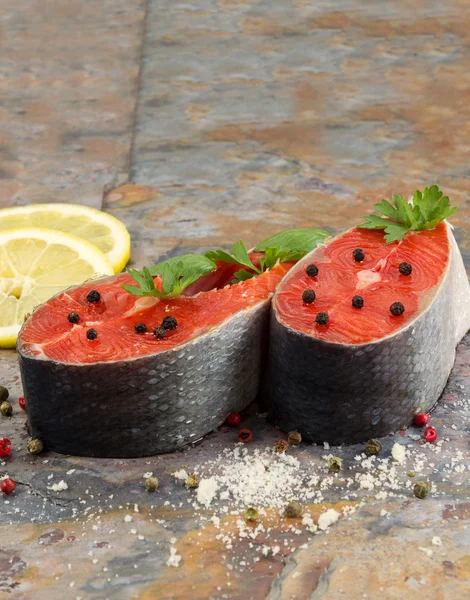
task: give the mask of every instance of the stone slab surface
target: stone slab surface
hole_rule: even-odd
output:
[[[463,0],[399,2],[269,0],[104,1],[20,0],[0,10],[0,202],[2,206],[41,201],[80,201],[99,207],[104,192],[104,207],[124,221],[132,232],[132,262],[140,266],[174,254],[228,244],[242,237],[248,246],[280,228],[315,225],[338,231],[356,224],[372,203],[394,192],[409,194],[416,188],[436,181],[460,208],[453,221],[468,267],[470,263],[468,140],[470,117],[469,4]],[[359,600],[363,598],[451,600],[470,597],[470,405],[469,336],[459,345],[454,373],[432,418],[444,443],[439,454],[417,441],[415,428],[383,439],[385,454],[396,441],[427,455],[422,475],[435,484],[435,494],[420,502],[405,488],[401,497],[383,497],[378,490],[358,489],[346,504],[361,507],[321,534],[292,533],[275,510],[263,517],[272,530],[253,541],[236,536],[229,549],[213,523],[200,519],[213,513],[194,510],[192,493],[177,483],[172,474],[185,464],[190,472],[236,444],[236,432],[221,430],[183,453],[137,460],[103,460],[44,454],[32,458],[26,451],[25,415],[17,408],[12,419],[0,419],[0,433],[13,441],[13,453],[0,467],[19,482],[15,494],[0,502],[0,599],[30,600],[180,599]],[[22,389],[14,351],[0,351],[0,383],[8,386],[15,402]],[[272,445],[280,434],[252,409],[243,422],[256,432],[250,450]],[[326,490],[324,502],[308,507],[314,517],[327,508],[342,509],[344,492],[337,484]],[[322,464],[325,448],[304,445],[295,452],[303,468]],[[344,458],[345,471],[358,467],[354,458],[361,446],[331,449]],[[142,487],[146,471],[160,478],[160,490],[151,497]],[[226,534],[238,531],[235,515],[221,518]],[[255,563],[260,544],[281,550]],[[178,569],[165,564],[174,546],[182,558]],[[64,479],[69,489],[55,493],[49,486]]]

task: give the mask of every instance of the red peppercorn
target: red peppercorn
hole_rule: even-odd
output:
[[[18,403],[21,409],[24,409],[22,410],[26,411],[26,407],[25,400],[24,396],[20,396],[18,399]]]
[[[236,412],[231,412],[227,417],[226,421],[229,426],[236,426],[240,425],[241,421],[241,416],[240,414]]]
[[[10,478],[5,478],[7,479],[2,480],[0,485],[0,489],[4,494],[9,495],[15,490],[16,486],[16,484],[14,480]]]
[[[437,432],[435,428],[431,426],[428,426],[424,431],[424,437],[425,441],[430,443],[434,442],[437,438]]]
[[[238,434],[238,437],[239,441],[244,443],[249,442],[252,438],[252,431],[248,429],[241,429]]]
[[[0,457],[4,457],[8,456],[11,452],[11,443],[9,439],[5,438],[1,439],[0,440]]]
[[[429,420],[429,416],[425,413],[419,413],[415,415],[415,425],[419,427],[423,427],[427,425]]]

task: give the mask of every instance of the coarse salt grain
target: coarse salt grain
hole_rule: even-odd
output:
[[[405,461],[406,455],[406,448],[400,444],[396,443],[395,443],[392,448],[392,449],[391,453],[394,460],[401,464]]]
[[[213,477],[206,479],[201,479],[197,491],[197,501],[201,504],[207,507],[210,505],[216,494],[219,488],[216,479]]]
[[[321,514],[318,520],[318,528],[324,531],[331,525],[337,521],[340,515],[341,514],[334,509],[328,509],[326,512]]]
[[[59,481],[61,482],[47,486],[47,489],[57,492],[63,491],[68,489],[68,484],[63,480]]]

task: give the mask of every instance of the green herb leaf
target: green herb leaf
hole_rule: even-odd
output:
[[[216,269],[216,265],[212,260],[202,255],[188,254],[177,257],[173,257],[149,268],[145,267],[140,271],[133,269],[128,269],[129,275],[135,280],[139,287],[122,284],[123,288],[130,293],[137,296],[155,296],[161,298],[173,298],[179,295],[190,285],[205,275]],[[157,289],[153,280],[153,276],[161,275],[162,281],[162,291]]]
[[[298,260],[318,246],[318,244],[322,243],[326,237],[331,236],[328,232],[323,230],[310,228],[302,228],[286,230],[267,238],[261,242],[255,247],[255,251],[266,251],[267,248],[276,248],[281,252],[286,252],[299,257],[289,260]],[[287,262],[285,260],[280,262]]]
[[[239,283],[240,281],[244,281],[252,278],[257,275],[255,274],[257,273],[251,272],[251,273],[245,270],[240,270],[234,273],[234,279],[232,280],[232,284],[235,283]]]
[[[261,273],[261,270],[253,265],[243,242],[239,239],[230,249],[228,253],[222,250],[209,251],[204,255],[211,260],[216,260],[234,264],[239,264],[253,270],[257,273]]]
[[[364,222],[357,227],[369,229],[383,229],[385,233],[385,238],[388,243],[401,240],[408,231],[418,231],[435,228],[440,222],[455,212],[457,207],[450,207],[449,198],[440,191],[436,184],[428,188],[425,188],[423,194],[418,190],[414,193],[412,205],[405,201],[403,196],[392,195],[392,203],[384,199],[373,207],[386,218],[373,214],[364,217]]]

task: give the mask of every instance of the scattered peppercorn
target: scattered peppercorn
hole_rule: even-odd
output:
[[[292,432],[288,432],[288,441],[289,445],[297,445],[301,443],[302,439],[302,437],[300,433],[295,431],[290,431]]]
[[[413,471],[408,471],[407,474],[410,477],[415,477],[415,472]]]
[[[375,455],[379,454],[382,449],[382,446],[381,442],[377,439],[370,439],[365,445],[365,450],[368,455]]]
[[[0,457],[2,458],[8,456],[11,452],[11,442],[10,440],[6,438],[2,438],[1,440],[0,438]]]
[[[91,303],[95,303],[99,302],[101,298],[100,294],[97,290],[93,290],[89,292],[86,299],[87,299],[87,301]]]
[[[419,413],[415,415],[415,425],[419,427],[423,427],[427,425],[429,420],[429,416],[425,413]]]
[[[6,401],[7,400],[9,396],[9,392],[7,388],[3,386],[0,386],[0,402]]]
[[[200,477],[198,474],[194,473],[190,474],[186,480],[186,486],[191,489],[199,487]]]
[[[166,331],[170,331],[176,328],[178,324],[177,325],[177,320],[172,316],[167,316],[163,318],[161,327],[162,326]]]
[[[430,443],[434,442],[437,438],[437,432],[435,428],[430,426],[428,426],[424,431],[424,437],[425,441]]]
[[[407,276],[409,276],[412,272],[412,265],[406,262],[402,262],[399,266],[399,271],[402,275]]]
[[[315,264],[311,264],[307,266],[306,271],[306,272],[309,277],[316,277],[318,274],[318,268]]]
[[[328,469],[330,473],[337,473],[341,470],[343,461],[340,457],[333,456],[328,459]]]
[[[135,332],[141,334],[147,332],[147,326],[143,323],[137,323],[134,328]]]
[[[361,309],[364,305],[364,300],[362,296],[356,295],[352,298],[352,306],[357,309]]]
[[[238,436],[239,441],[244,443],[249,442],[252,438],[252,431],[248,429],[244,428],[239,431]]]
[[[414,485],[413,490],[414,496],[420,499],[424,499],[428,494],[430,490],[429,491],[429,486],[426,482],[422,481],[419,481]]]
[[[25,400],[24,396],[20,396],[18,399],[18,403],[21,409],[22,408],[26,413],[26,407]]]
[[[231,412],[227,417],[226,421],[229,426],[236,426],[240,425],[241,421],[241,416],[240,414],[236,412]]]
[[[80,317],[78,314],[78,313],[71,311],[68,315],[68,320],[71,324],[75,324],[79,322],[80,321]]]
[[[93,341],[91,340],[95,340],[98,336],[98,332],[93,328],[89,328],[91,329],[87,330],[86,335],[87,339]]]
[[[0,404],[0,413],[4,416],[8,416],[8,417],[12,415],[13,411],[12,405],[7,401],[5,401]]]
[[[27,447],[28,451],[32,454],[38,454],[43,451],[44,447],[43,442],[39,439],[33,439],[28,442]]]
[[[10,478],[5,478],[7,479],[2,480],[0,485],[0,489],[4,494],[9,495],[15,490],[16,486],[16,484],[14,480]]]
[[[404,305],[400,302],[395,302],[391,304],[390,309],[391,314],[395,316],[401,316],[405,311]]]
[[[154,336],[158,339],[164,339],[166,335],[165,329],[163,327],[159,326],[159,327],[154,328],[153,332]]]
[[[364,260],[365,256],[364,250],[360,248],[356,248],[353,252],[353,257],[356,262],[361,262]]]
[[[299,502],[295,501],[291,501],[285,508],[284,513],[286,517],[291,518],[298,518],[302,515],[303,511],[303,507]]]
[[[313,303],[315,301],[316,295],[314,290],[312,289],[306,289],[302,294],[302,299],[304,303],[309,304]]]
[[[324,326],[329,322],[329,318],[328,314],[324,312],[321,312],[316,315],[316,323],[322,326]]]
[[[282,439],[281,439],[277,441],[275,445],[275,451],[278,453],[284,453],[288,450],[289,446],[288,442]]]
[[[259,517],[259,513],[257,509],[252,507],[249,508],[245,510],[244,515],[243,515],[246,521],[253,522],[257,521]]]
[[[150,477],[146,479],[145,483],[145,487],[148,492],[154,492],[157,490],[159,483],[158,478],[154,477]]]

